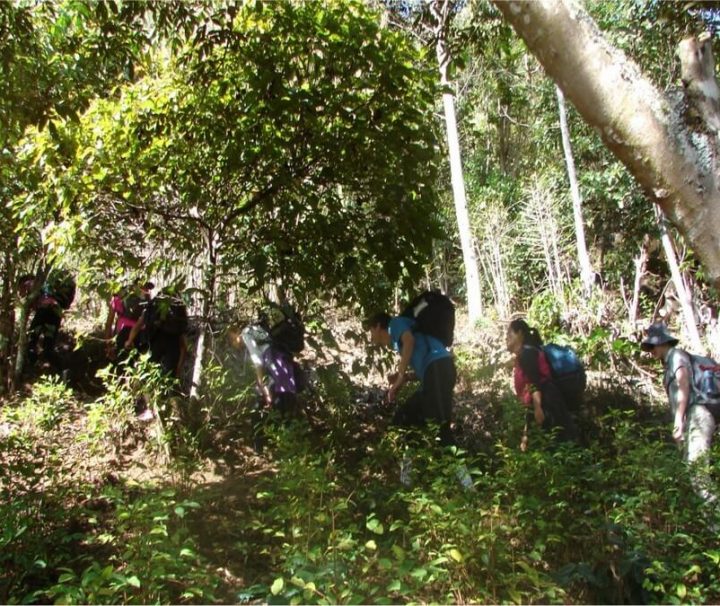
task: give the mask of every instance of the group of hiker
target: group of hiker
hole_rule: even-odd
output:
[[[151,360],[159,364],[164,374],[176,378],[180,378],[187,351],[188,314],[186,306],[180,295],[172,288],[166,288],[153,298],[154,283],[137,281],[114,294],[111,298],[105,328],[106,352],[111,359],[122,361],[134,349],[140,353],[149,352]]]
[[[455,445],[453,430],[453,405],[456,371],[452,348],[455,318],[453,301],[438,291],[427,291],[418,296],[396,317],[380,311],[366,322],[371,344],[392,347],[399,356],[397,367],[388,378],[387,402],[394,403],[407,380],[418,379],[420,387],[403,402],[396,404],[392,424],[414,430],[431,423],[437,427],[439,446]],[[543,343],[538,331],[522,319],[514,319],[506,329],[506,348],[513,357],[513,385],[517,398],[527,412],[520,449],[528,448],[528,431],[531,424],[553,433],[556,439],[566,442],[580,441],[574,413],[580,408],[586,384],[585,370],[572,348]],[[687,461],[698,465],[708,454],[720,414],[720,366],[711,359],[693,355],[677,347],[679,340],[668,333],[664,324],[652,324],[640,346],[664,365],[663,381],[674,420],[672,436],[683,447]],[[166,288],[153,298],[154,283],[137,281],[111,296],[105,330],[106,352],[110,359],[122,362],[133,349],[150,354],[168,376],[180,377],[187,349],[188,313],[179,295]],[[296,357],[304,347],[304,325],[292,305],[275,305],[281,320],[270,323],[267,313],[243,329],[240,337],[254,368],[257,401],[252,413],[255,450],[262,451],[264,441],[263,425],[270,409],[282,416],[293,415],[305,377]],[[35,312],[28,331],[28,356],[31,363],[36,362],[39,342],[43,340],[44,356],[53,365],[57,363],[54,347],[63,314],[74,298],[74,281],[57,279],[38,289],[34,276],[23,276],[18,287],[22,296],[34,293],[31,306]],[[710,501],[715,499],[706,476],[694,475],[697,492]],[[409,484],[409,462],[403,461],[400,480]],[[472,481],[462,469],[458,479],[468,488]]]
[[[399,426],[414,427],[434,423],[439,429],[438,442],[442,445],[453,444],[452,427],[453,394],[456,376],[452,355],[450,349],[454,324],[451,302],[439,292],[427,292],[412,302],[401,315],[393,317],[383,312],[372,317],[367,325],[372,343],[392,347],[400,356],[396,370],[388,378],[388,399],[392,402],[411,368],[421,387],[397,408],[393,421]],[[641,348],[663,363],[664,370],[663,383],[674,419],[673,437],[682,448],[685,460],[692,465],[692,479],[697,494],[710,504],[718,501],[707,467],[708,457],[714,433],[720,418],[720,366],[712,359],[691,354],[678,347],[679,340],[668,333],[665,324],[655,323],[647,330]],[[559,441],[579,442],[579,434],[573,413],[579,409],[586,385],[585,371],[572,348],[543,343],[538,331],[521,318],[509,322],[506,334],[506,348],[513,356],[513,384],[517,398],[528,411],[520,448],[526,451],[528,444],[528,424],[533,422],[544,430],[551,431]],[[402,461],[399,480],[406,484],[407,461]],[[458,479],[468,485],[462,472]]]
[[[104,334],[107,358],[117,363],[126,360],[130,351],[149,352],[151,360],[158,363],[166,374],[173,377],[180,376],[187,349],[186,335],[188,327],[188,317],[185,303],[173,287],[166,288],[153,298],[154,283],[147,281],[136,281],[114,292],[109,302]],[[59,373],[64,369],[56,350],[57,339],[65,311],[70,307],[75,297],[76,285],[70,272],[63,270],[51,270],[43,282],[33,275],[23,275],[18,282],[18,291],[21,297],[29,297],[28,306],[33,315],[28,328],[27,360],[30,368],[40,361],[40,354],[52,371]]]

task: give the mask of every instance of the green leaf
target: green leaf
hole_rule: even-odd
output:
[[[139,588],[141,587],[141,583],[139,578],[134,575],[129,577],[126,580],[127,584],[128,584],[134,587]]]
[[[384,534],[384,527],[382,523],[378,519],[374,517],[370,517],[366,522],[367,529],[376,534],[380,535]]]
[[[271,591],[272,595],[276,596],[282,592],[284,588],[285,584],[283,578],[276,578],[271,587]]]

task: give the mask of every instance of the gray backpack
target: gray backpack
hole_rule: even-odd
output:
[[[715,361],[708,357],[689,354],[692,368],[692,381],[693,403],[702,405],[712,412],[716,420],[720,420],[720,365]]]

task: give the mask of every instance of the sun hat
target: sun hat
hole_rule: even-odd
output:
[[[668,333],[667,328],[664,323],[659,322],[651,325],[646,331],[646,337],[641,344],[642,351],[650,351],[656,346],[668,343],[673,347],[678,344],[679,340]]]

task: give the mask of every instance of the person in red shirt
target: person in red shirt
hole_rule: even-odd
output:
[[[516,395],[528,410],[528,422],[533,418],[537,425],[545,430],[558,429],[558,438],[564,441],[576,441],[578,436],[576,427],[568,412],[563,396],[553,380],[548,360],[541,348],[542,340],[537,329],[531,327],[523,320],[517,319],[510,322],[506,335],[507,350],[515,355],[513,375]],[[526,422],[521,445],[524,451],[527,447],[527,435],[528,423]]]
[[[153,283],[148,281],[140,285],[136,283],[127,288],[124,292],[118,292],[111,297],[105,328],[106,352],[109,358],[114,360],[122,358],[126,351],[125,344],[132,329],[138,321],[142,313],[152,297]],[[135,342],[135,348],[142,352],[147,350],[147,340],[141,332]]]

